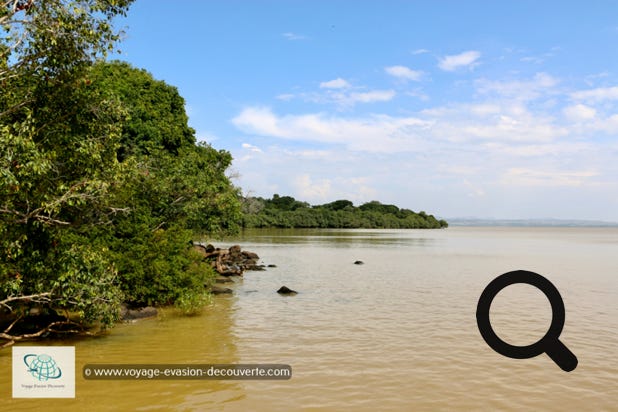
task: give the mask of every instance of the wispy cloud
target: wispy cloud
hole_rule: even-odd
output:
[[[413,55],[417,55],[422,54],[429,53],[429,50],[422,48],[421,49],[417,49],[413,51],[412,52]]]
[[[414,143],[419,130],[428,127],[430,123],[411,117],[394,118],[386,115],[363,118],[350,118],[330,116],[322,113],[278,116],[270,108],[260,107],[250,107],[243,110],[239,115],[232,119],[232,123],[242,131],[250,134],[274,137],[283,139],[310,142],[317,142],[344,145],[350,149],[374,152],[397,152],[409,150],[416,151],[422,148]]]
[[[470,68],[476,66],[477,62],[481,55],[481,53],[477,51],[466,51],[459,54],[453,55],[448,55],[439,59],[438,67],[442,70],[447,71],[454,71],[461,68],[466,67]]]
[[[284,94],[277,96],[278,100],[288,101],[294,98],[298,98],[304,101],[319,104],[335,104],[339,110],[346,110],[351,108],[358,104],[363,104],[379,102],[386,102],[392,100],[396,95],[395,90],[385,89],[380,89],[368,90],[364,87],[360,86],[354,86],[345,79],[340,77],[327,81],[321,82],[319,85],[320,91],[304,92],[293,94]]]
[[[503,97],[512,98],[518,100],[532,100],[544,96],[555,86],[559,83],[558,79],[546,73],[537,73],[530,79],[522,79],[507,81],[480,79],[476,80],[477,92],[484,94],[496,94]]]
[[[261,153],[262,153],[262,150],[258,147],[248,143],[243,143],[242,146],[243,149],[246,149],[252,152]]]
[[[552,187],[559,186],[574,186],[578,187],[584,184],[589,184],[590,179],[598,175],[597,171],[589,170],[577,170],[571,171],[549,170],[544,170],[521,168],[509,168],[503,175],[501,179],[503,183],[511,185],[536,186]]]
[[[577,105],[568,106],[563,109],[564,115],[570,120],[576,122],[580,121],[591,120],[595,118],[598,112],[592,107],[581,104],[575,104]]]
[[[320,88],[331,89],[337,89],[348,88],[351,86],[349,82],[344,79],[340,78],[337,78],[329,81],[321,82],[319,86]]]
[[[302,199],[314,201],[324,202],[333,196],[331,181],[330,179],[322,179],[319,181],[314,181],[309,174],[303,174],[294,178],[294,183],[297,193],[300,193]]]
[[[292,100],[295,96],[294,94],[286,93],[282,94],[280,94],[276,96],[276,99],[283,101],[288,101]]]
[[[260,153],[248,142],[237,157],[250,187],[269,188],[276,182],[287,193],[312,201],[321,202],[345,198],[362,201],[378,198],[420,209],[437,210],[444,216],[474,213],[480,209],[513,216],[534,215],[538,205],[565,217],[580,216],[576,204],[583,194],[618,206],[618,166],[614,160],[618,145],[614,138],[618,130],[618,87],[603,87],[584,90],[569,90],[569,82],[544,72],[524,76],[514,72],[505,77],[478,79],[465,83],[473,88],[471,96],[413,111],[389,113],[389,104],[375,105],[389,114],[367,113],[365,109],[356,111],[354,104],[387,102],[398,96],[394,90],[375,90],[338,78],[323,82],[324,86],[312,93],[298,93],[294,97],[351,109],[334,112],[329,108],[290,114],[285,107],[248,106],[232,119],[233,125],[247,136],[260,136]],[[272,169],[273,158],[277,165],[271,177],[260,175],[262,170]],[[529,199],[530,212],[521,211],[522,199]],[[447,192],[455,201],[446,203],[439,194]],[[425,206],[419,204],[419,199],[429,203]]]
[[[383,102],[391,100],[396,94],[394,90],[372,90],[374,91],[362,92],[358,92],[352,93],[348,95],[347,99],[351,103],[362,103]]]
[[[399,65],[394,66],[390,66],[385,68],[386,73],[401,80],[405,80],[420,81],[423,75],[422,71],[413,70],[405,66]]]
[[[579,100],[595,102],[599,102],[609,100],[618,100],[618,86],[613,86],[615,87],[598,88],[573,92],[570,96],[575,100]]]
[[[292,41],[305,40],[309,39],[310,38],[304,35],[291,32],[284,32],[286,33],[282,33],[282,36],[288,40]]]

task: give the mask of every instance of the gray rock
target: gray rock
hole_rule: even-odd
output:
[[[283,286],[276,292],[283,295],[296,295],[298,292],[289,288],[285,286]]]

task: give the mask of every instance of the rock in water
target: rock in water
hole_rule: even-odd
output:
[[[228,294],[232,294],[233,292],[233,290],[232,289],[216,286],[212,286],[210,290],[210,292],[214,295]]]
[[[158,313],[156,308],[150,306],[137,308],[130,308],[123,304],[121,308],[121,316],[122,320],[127,321],[148,318],[157,316]]]
[[[287,288],[289,287],[283,286],[276,292],[283,295],[294,295],[298,293],[297,291]]]
[[[229,277],[219,277],[215,279],[215,283],[221,284],[230,283],[236,283]]]

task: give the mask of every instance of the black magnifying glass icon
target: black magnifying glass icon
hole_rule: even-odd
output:
[[[565,321],[565,309],[563,301],[558,291],[550,281],[537,273],[521,270],[509,272],[499,276],[489,283],[479,298],[476,315],[478,327],[483,338],[489,346],[497,352],[508,357],[518,359],[532,358],[545,352],[562,370],[569,372],[575,369],[578,363],[576,356],[559,340]],[[525,346],[517,346],[506,343],[495,333],[490,323],[489,314],[490,307],[494,297],[504,288],[515,283],[525,283],[536,287],[542,291],[548,299],[552,308],[552,322],[547,332],[540,340],[533,344]]]

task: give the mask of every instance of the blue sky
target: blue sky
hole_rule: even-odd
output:
[[[376,200],[445,217],[602,219],[618,222],[618,2],[608,1],[510,1],[263,1],[137,0],[126,18],[116,23],[126,31],[120,58],[177,87],[186,101],[191,124],[200,140],[233,153],[235,182],[247,194],[268,197],[277,192],[316,204],[345,198],[359,203]]]

